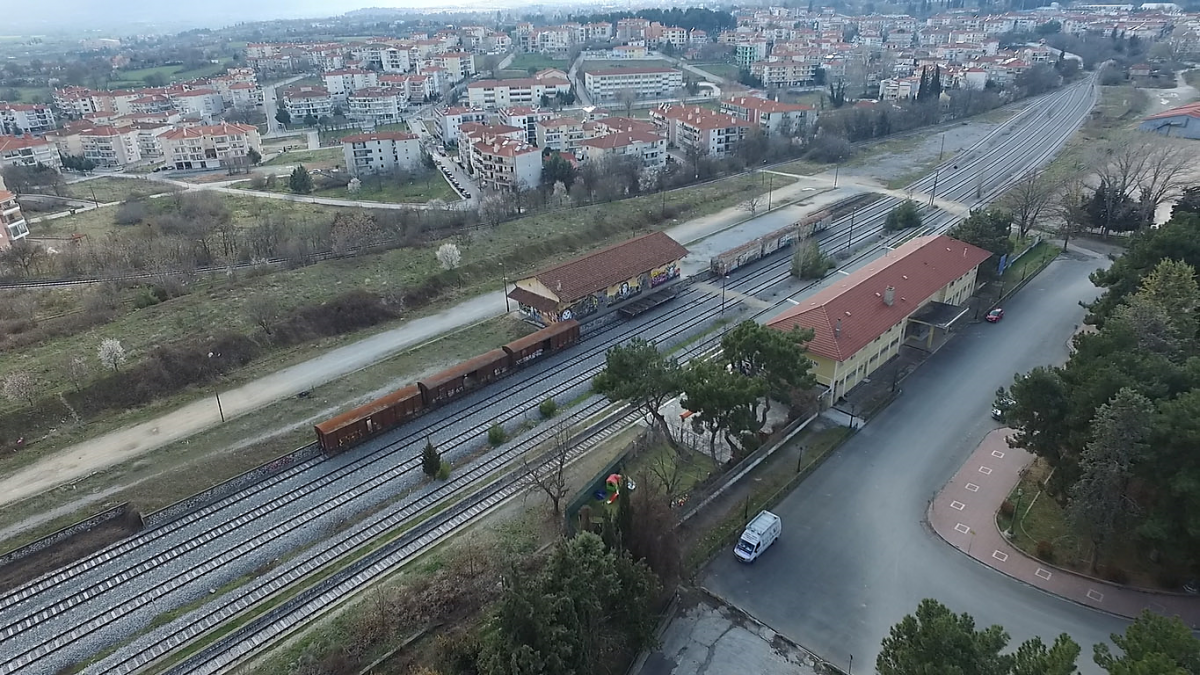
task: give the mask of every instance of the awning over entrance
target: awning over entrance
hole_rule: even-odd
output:
[[[948,330],[969,311],[969,307],[953,305],[935,301],[928,303],[908,317],[909,322],[923,325],[944,330]]]

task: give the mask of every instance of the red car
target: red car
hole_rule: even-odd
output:
[[[1004,316],[1004,310],[1001,308],[995,308],[988,313],[985,318],[987,322],[995,323],[1001,320]]]

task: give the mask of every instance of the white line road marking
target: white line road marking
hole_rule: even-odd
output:
[[[955,530],[961,533],[966,534],[970,532],[970,528],[966,524],[959,523],[955,525]]]
[[[988,467],[984,466],[980,466],[979,471],[981,473],[985,475],[989,475],[992,473],[992,469]]]
[[[1094,601],[1099,602],[1103,600],[1103,594],[1095,590],[1089,589],[1086,594],[1088,598]]]
[[[966,505],[964,503],[957,501],[951,501],[951,507],[955,509],[960,511],[964,510]]]
[[[1034,575],[1045,580],[1049,580],[1053,574],[1051,572],[1042,568],[1038,568]]]
[[[979,492],[979,486],[973,483],[968,483],[964,486],[966,490],[974,492]]]
[[[991,453],[993,457],[999,458],[1003,458],[1005,454],[1003,451],[997,450],[993,450]]]
[[[998,550],[995,550],[991,556],[1001,562],[1005,562],[1008,558],[1008,554],[1005,553]]]

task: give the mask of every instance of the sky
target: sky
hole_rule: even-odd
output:
[[[5,13],[3,32],[29,35],[49,32],[56,26],[105,30],[118,30],[124,34],[138,31],[141,26],[168,24],[176,31],[182,23],[198,27],[219,27],[246,21],[327,17],[366,7],[404,7],[420,9],[435,9],[451,7],[482,9],[528,6],[534,3],[516,0],[198,0],[40,0],[23,4],[21,11]],[[559,0],[554,4],[572,4],[570,0]]]

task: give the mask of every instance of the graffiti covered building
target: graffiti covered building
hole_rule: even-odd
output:
[[[657,232],[641,236],[561,264],[517,281],[508,296],[518,304],[522,312],[544,324],[573,319],[580,320],[626,300],[651,291],[679,277],[680,271],[679,263],[688,251],[664,233]]]

